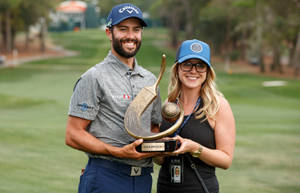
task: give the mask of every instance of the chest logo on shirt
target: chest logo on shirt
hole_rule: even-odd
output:
[[[123,99],[130,99],[130,95],[126,94],[123,94]]]
[[[115,101],[129,101],[131,98],[132,97],[128,94],[122,94],[118,95],[112,95],[112,99]]]
[[[83,103],[81,104],[77,104],[77,106],[79,106],[81,111],[87,111],[88,109],[92,109],[92,108],[90,105],[89,107],[87,103]]]

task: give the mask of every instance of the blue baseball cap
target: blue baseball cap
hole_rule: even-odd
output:
[[[204,42],[194,39],[192,40],[186,40],[182,43],[177,52],[176,57],[176,62],[181,63],[189,59],[196,58],[196,59],[200,59],[206,63],[209,67],[211,67],[210,60],[210,49],[209,45]]]
[[[142,26],[147,26],[146,22],[144,20],[142,12],[139,8],[132,4],[128,3],[123,3],[125,4],[120,4],[112,8],[112,9],[108,16],[106,21],[106,25],[107,27],[111,27],[121,22],[126,19],[131,18],[138,18],[141,22]]]

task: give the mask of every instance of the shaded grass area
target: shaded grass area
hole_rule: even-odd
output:
[[[77,192],[80,170],[85,164],[87,159],[84,153],[72,149],[64,145],[65,126],[69,101],[75,81],[79,78],[82,73],[105,57],[109,48],[109,43],[103,31],[95,30],[89,30],[80,32],[71,32],[50,34],[54,41],[68,49],[77,50],[79,56],[30,62],[13,69],[0,69],[0,183],[0,193],[13,193],[17,192],[28,193],[42,192],[49,193],[66,193]],[[235,156],[232,166],[229,170],[216,169],[222,193],[250,193],[254,192],[275,193],[295,193],[300,191],[299,179],[300,175],[300,118],[300,82],[296,80],[285,80],[288,84],[283,87],[262,87],[262,81],[277,80],[276,78],[257,76],[249,74],[228,74],[217,70],[217,84],[230,103],[235,116],[237,128],[237,136]],[[169,71],[175,59],[175,51],[166,46],[167,34],[164,29],[151,29],[144,31],[144,37],[141,49],[137,57],[140,64],[157,75],[159,72],[162,52],[166,54],[168,68],[160,84],[162,100],[166,99]],[[159,167],[155,165],[155,171],[153,175],[153,192],[156,192],[156,181]]]

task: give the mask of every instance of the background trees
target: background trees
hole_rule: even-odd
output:
[[[210,44],[214,51],[214,55],[219,55],[228,63],[233,60],[240,60],[247,61],[255,65],[260,65],[260,72],[273,71],[284,72],[282,66],[287,65],[295,69],[295,76],[299,75],[300,67],[299,61],[300,57],[300,0],[294,0],[279,1],[273,0],[169,0],[133,0],[129,2],[138,5],[146,14],[146,17],[149,22],[158,21],[162,27],[166,27],[169,31],[169,45],[175,49],[182,40],[196,38],[204,40]],[[41,46],[42,51],[44,48],[44,35],[49,13],[61,0],[0,0],[0,24],[2,52],[10,52],[14,47],[14,40],[17,32],[22,31],[26,33],[27,40],[24,47],[28,46],[28,35],[29,26],[40,23],[41,28],[40,32]],[[100,8],[100,13],[103,24],[107,15],[112,7],[117,4],[128,2],[124,0],[83,0],[87,2],[92,2],[96,1]],[[265,60],[266,56],[271,59],[267,66]]]
[[[177,0],[173,1],[167,0],[157,0],[152,9],[152,14],[162,19],[170,32],[170,45],[176,47],[180,39],[186,39],[197,38],[202,39],[210,43],[218,55],[222,56],[228,64],[230,60],[242,59],[260,67],[260,71],[265,72],[267,67],[264,61],[265,56],[270,56],[272,61],[269,67],[271,71],[278,71],[283,74],[282,65],[283,64],[295,67],[295,75],[299,74],[299,50],[300,44],[299,40],[300,20],[300,2],[297,0],[277,1],[259,0],[201,0],[200,1],[190,0],[183,1]],[[184,33],[180,38],[180,33]]]
[[[2,39],[2,43],[1,41],[3,52],[10,53],[15,46],[15,39],[16,33],[22,31],[26,33],[26,37],[25,49],[28,45],[28,35],[29,27],[38,23],[40,23],[40,34],[39,36],[41,40],[41,50],[43,51],[45,48],[45,43],[46,21],[48,18],[49,13],[60,0],[47,1],[49,0],[0,0],[0,27]]]

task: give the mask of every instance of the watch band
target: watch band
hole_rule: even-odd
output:
[[[198,149],[196,151],[192,152],[191,153],[192,156],[196,158],[198,158],[201,154],[203,150],[203,147],[200,145]]]

